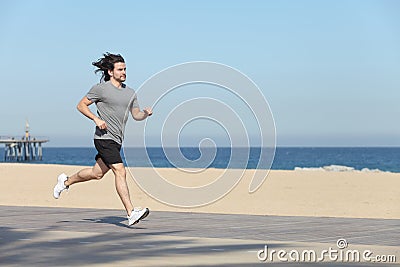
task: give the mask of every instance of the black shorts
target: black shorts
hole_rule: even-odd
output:
[[[108,166],[113,164],[122,163],[123,163],[120,153],[121,149],[121,145],[114,141],[109,139],[94,139],[94,144],[98,153],[95,158],[96,162],[100,157],[102,159],[104,163]]]

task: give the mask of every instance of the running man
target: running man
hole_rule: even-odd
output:
[[[152,115],[152,109],[147,107],[140,111],[135,91],[124,84],[126,77],[126,65],[124,59],[121,55],[106,53],[98,61],[91,63],[98,68],[95,72],[102,72],[101,82],[93,86],[87,94],[77,105],[77,109],[84,115],[95,123],[94,145],[98,153],[95,158],[96,162],[92,168],[87,168],[83,169],[69,177],[64,173],[58,176],[57,183],[54,188],[54,198],[58,199],[62,191],[77,183],[96,179],[99,180],[111,169],[114,173],[116,190],[124,206],[127,213],[128,225],[134,225],[149,215],[149,208],[142,209],[134,208],[131,201],[126,179],[126,171],[120,153],[126,123],[130,112],[133,118],[138,121],[143,120]],[[92,103],[96,104],[98,117],[92,113],[89,108]]]

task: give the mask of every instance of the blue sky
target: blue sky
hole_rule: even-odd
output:
[[[400,104],[400,89],[400,1],[379,1],[211,1],[82,1],[0,1],[0,40],[1,76],[0,135],[22,135],[26,117],[30,123],[32,135],[51,137],[48,146],[92,146],[93,124],[76,111],[76,104],[99,79],[90,63],[107,51],[121,53],[127,61],[127,85],[137,89],[150,76],[167,67],[189,61],[215,61],[234,67],[250,77],[260,88],[268,101],[275,120],[278,146],[400,146]],[[210,128],[209,137],[224,135],[218,127]],[[187,128],[187,137],[199,132],[201,125]],[[166,103],[156,112],[164,113],[173,108]],[[139,92],[139,99],[146,99],[146,92]],[[156,141],[158,133],[153,133]],[[141,102],[141,106],[149,105]]]

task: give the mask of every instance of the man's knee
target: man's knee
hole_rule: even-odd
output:
[[[120,166],[119,164],[116,166],[112,166],[112,169],[116,177],[121,178],[126,178],[126,172],[125,167],[121,164]]]
[[[96,171],[93,171],[92,169],[92,177],[95,179],[99,180],[103,178],[105,174],[105,173],[100,172]]]

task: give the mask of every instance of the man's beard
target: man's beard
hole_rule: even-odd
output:
[[[115,80],[119,81],[117,82],[124,82],[126,79],[126,77],[121,77]]]

